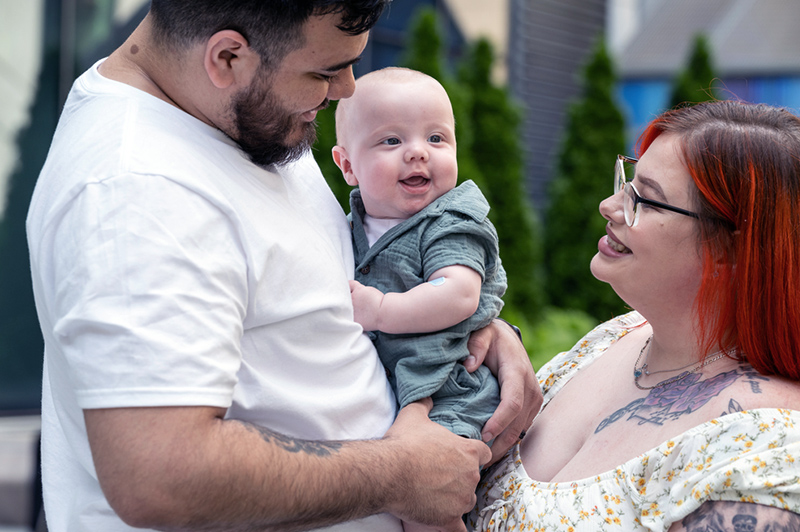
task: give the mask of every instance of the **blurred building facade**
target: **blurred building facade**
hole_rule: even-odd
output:
[[[800,36],[796,26],[800,18],[800,2],[784,0],[669,0],[650,0],[631,3],[628,21],[635,30],[617,46],[617,61],[620,80],[620,98],[627,118],[629,139],[635,138],[647,122],[668,106],[673,79],[687,62],[695,36],[702,33],[708,40],[712,62],[721,98],[766,103],[789,108],[796,112],[800,109]]]
[[[508,11],[507,77],[510,90],[525,111],[523,138],[527,159],[526,180],[532,203],[540,212],[547,206],[547,191],[556,163],[568,106],[580,93],[581,70],[598,40],[604,37],[619,77],[618,102],[626,118],[628,143],[632,145],[648,121],[667,108],[674,78],[687,62],[694,39],[700,32],[707,37],[721,97],[784,106],[796,112],[800,111],[800,35],[796,28],[800,15],[800,2],[785,0],[586,0],[509,0]]]
[[[509,12],[508,77],[510,91],[524,109],[525,115],[522,137],[526,153],[526,184],[534,207],[541,211],[546,207],[547,190],[558,154],[566,111],[570,102],[580,95],[580,72],[594,46],[602,36],[606,22],[606,0],[510,0]]]

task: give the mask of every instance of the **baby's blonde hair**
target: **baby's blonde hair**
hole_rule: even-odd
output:
[[[358,104],[359,87],[365,87],[385,83],[408,83],[426,81],[437,85],[444,90],[439,81],[425,73],[404,67],[387,67],[382,69],[370,72],[358,78],[353,96],[339,101],[335,113],[335,121],[337,144],[341,146],[346,146],[346,131],[350,129],[349,117],[352,109]]]

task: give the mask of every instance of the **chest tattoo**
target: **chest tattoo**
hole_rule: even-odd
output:
[[[662,425],[698,410],[740,378],[744,378],[750,385],[753,393],[761,393],[758,381],[767,379],[748,367],[740,368],[716,375],[705,380],[701,380],[702,375],[692,374],[660,387],[651,389],[647,397],[635,400],[603,420],[594,431],[598,433],[609,425],[623,419],[635,422],[639,425],[650,424]],[[742,409],[735,400],[731,400],[727,414]]]

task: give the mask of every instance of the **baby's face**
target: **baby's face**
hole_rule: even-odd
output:
[[[358,108],[350,123],[353,129],[348,132],[348,152],[354,176],[357,180],[367,213],[376,218],[409,218],[456,185],[457,173],[455,129],[452,108],[446,93],[438,84],[423,80],[410,83],[385,83],[368,87],[358,98]]]

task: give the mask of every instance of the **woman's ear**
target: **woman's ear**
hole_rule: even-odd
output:
[[[204,65],[207,75],[214,86],[220,89],[225,89],[235,86],[246,86],[250,84],[261,63],[260,56],[251,48],[242,34],[233,30],[222,30],[211,36],[207,42],[204,57]]]
[[[736,270],[736,260],[732,249],[727,253],[722,253],[723,256],[720,256],[713,260],[714,268],[712,275],[715,279],[720,277],[721,275],[728,279],[732,278]],[[720,255],[720,253],[716,254]]]
[[[353,172],[352,165],[346,150],[344,147],[337,145],[332,148],[332,155],[335,163],[342,172],[344,178],[347,183],[352,186],[357,186],[358,182],[357,178]]]

